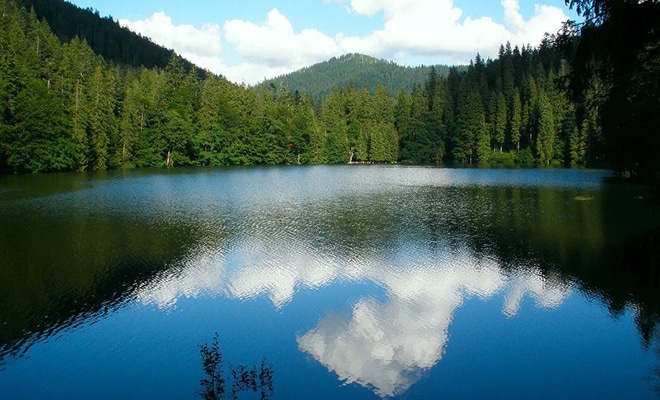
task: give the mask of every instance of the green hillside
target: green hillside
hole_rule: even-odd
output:
[[[592,49],[606,49],[612,38],[597,27],[582,39],[577,33],[547,36],[538,47],[501,45],[497,59],[484,60],[478,55],[465,69],[441,67],[408,68],[362,55],[347,55],[254,87],[233,84],[220,76],[199,73],[177,56],[171,56],[164,67],[138,68],[99,53],[77,36],[67,42],[42,17],[22,6],[22,0],[2,0],[0,22],[0,172],[44,172],[183,165],[203,166],[303,164],[367,162],[372,163],[612,166],[620,175],[656,180],[659,172],[658,99],[658,44],[653,28],[658,18],[649,19],[638,41],[630,39],[614,65],[600,54],[582,54]],[[643,21],[642,15],[660,16],[660,7],[633,7],[633,19]],[[83,28],[93,11],[70,20],[70,25],[81,27],[80,37],[88,38]],[[92,43],[112,43],[115,30],[100,31]],[[593,37],[592,32],[603,32],[603,37]]]
[[[27,10],[34,10],[38,19],[46,21],[52,31],[62,43],[66,43],[76,38],[84,40],[95,53],[103,57],[107,61],[134,67],[165,68],[175,52],[153,42],[148,38],[135,33],[121,26],[111,17],[101,17],[98,11],[90,9],[82,9],[64,0],[19,0],[18,4],[23,6]],[[187,71],[192,68],[192,63],[182,60]]]
[[[383,60],[360,54],[348,54],[340,57],[331,59],[277,78],[264,81],[259,87],[275,86],[277,89],[281,86],[292,92],[306,92],[318,105],[321,100],[326,98],[333,88],[344,89],[353,86],[358,89],[366,88],[373,96],[379,83],[385,86],[393,95],[403,89],[409,93],[415,85],[420,86],[426,82],[432,66],[405,67],[390,61]],[[450,66],[436,65],[436,71],[440,77],[447,77]],[[460,70],[466,67],[459,67]]]

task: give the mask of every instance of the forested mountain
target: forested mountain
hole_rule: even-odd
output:
[[[366,88],[371,95],[375,95],[378,84],[382,84],[394,94],[403,89],[409,92],[416,85],[421,86],[429,76],[430,66],[407,67],[399,65],[393,62],[360,54],[347,54],[338,58],[334,57],[331,59],[276,78],[265,80],[259,87],[273,86],[277,88],[281,86],[292,92],[305,92],[317,103],[326,98],[333,88],[344,89],[353,86],[358,89]],[[436,72],[442,77],[446,77],[451,67],[442,65],[435,65]]]
[[[93,51],[108,61],[135,67],[160,68],[165,68],[169,60],[174,54],[173,50],[165,48],[156,44],[149,39],[120,26],[117,22],[110,17],[101,17],[98,11],[90,9],[84,10],[64,0],[19,0],[19,4],[23,5],[28,10],[34,9],[38,19],[45,19],[53,32],[63,42],[68,42],[75,38],[86,41]],[[183,60],[186,69],[190,69],[193,65],[187,61]]]
[[[430,67],[423,82],[395,92],[379,81],[371,93],[367,87],[335,85],[316,103],[308,92],[288,88],[285,84],[268,84],[252,88],[233,84],[214,74],[203,75],[174,54],[163,68],[138,68],[111,62],[96,54],[88,44],[77,37],[65,42],[53,33],[46,22],[14,0],[0,0],[0,170],[33,172],[186,165],[227,165],[337,163],[494,164],[614,166],[619,173],[657,178],[658,130],[652,123],[658,119],[658,51],[657,31],[639,48],[639,59],[626,58],[634,68],[621,77],[607,68],[607,58],[585,63],[586,68],[602,68],[599,74],[585,75],[585,71],[573,68],[584,55],[582,35],[575,32],[546,37],[537,48],[501,45],[497,59],[483,60],[478,54],[466,69],[450,68],[446,77],[436,67]],[[343,66],[374,59],[352,55]],[[605,115],[603,110],[619,103],[622,113]],[[652,11],[657,12],[657,2],[647,1]],[[627,95],[609,101],[614,93]]]

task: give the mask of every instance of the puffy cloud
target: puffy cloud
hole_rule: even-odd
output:
[[[273,9],[268,14],[266,22],[260,25],[240,20],[229,20],[224,25],[224,30],[227,42],[233,44],[236,50],[244,60],[266,64],[270,66],[297,65],[305,65],[311,61],[332,56],[337,52],[337,47],[333,39],[314,29],[305,29],[296,34],[289,20],[277,9]]]
[[[504,9],[504,19],[505,23],[512,32],[517,32],[524,29],[525,25],[525,21],[519,11],[519,4],[518,0],[502,0],[501,4]]]
[[[272,66],[264,63],[245,61],[237,64],[227,65],[223,64],[219,59],[216,63],[209,63],[207,68],[215,73],[223,75],[231,81],[236,83],[253,84],[259,83],[266,79],[283,75],[293,71],[301,67],[289,66]]]
[[[519,11],[519,0],[501,0],[503,23],[497,22],[491,17],[469,17],[450,0],[341,0],[334,0],[345,4],[350,14],[383,19],[383,27],[366,35],[354,35],[339,33],[334,38],[314,28],[296,30],[288,18],[275,8],[270,11],[262,23],[236,19],[227,21],[222,25],[207,24],[199,28],[188,25],[175,25],[169,16],[159,11],[146,20],[134,21],[121,20],[120,23],[179,53],[200,66],[223,75],[236,82],[256,83],[264,79],[281,75],[341,54],[356,52],[393,60],[406,65],[417,64],[416,60],[438,63],[467,63],[478,52],[484,57],[495,57],[500,45],[508,41],[514,44],[538,44],[546,32],[556,32],[568,17],[560,8],[535,4],[534,15],[526,20]]]
[[[120,24],[127,27],[132,30],[150,38],[157,43],[161,45],[174,50],[183,55],[195,56],[201,59],[204,57],[218,57],[222,50],[221,30],[219,25],[209,24],[205,24],[199,29],[191,25],[174,25],[171,18],[163,12],[157,12],[149,18],[132,22],[127,20],[119,20]]]
[[[540,274],[538,270],[532,268],[531,272],[512,276],[509,281],[502,312],[509,317],[513,317],[519,312],[522,300],[526,294],[530,295],[535,301],[536,306],[540,308],[555,308],[562,304],[568,295],[570,290],[570,286],[559,278],[553,279],[549,279]]]
[[[297,289],[301,287],[310,288],[318,288],[328,284],[343,274],[336,260],[327,255],[316,252],[312,247],[301,244],[292,239],[287,252],[277,252],[267,248],[262,241],[254,241],[247,244],[252,251],[243,257],[243,268],[239,269],[228,281],[229,292],[236,298],[250,298],[266,294],[277,308],[282,307],[292,299]]]
[[[148,37],[156,43],[160,45],[173,50],[198,66],[218,74],[227,75],[226,71],[233,71],[232,67],[227,66],[221,59],[223,50],[221,28],[218,24],[206,24],[199,28],[187,24],[175,25],[170,17],[163,12],[157,12],[147,19],[134,21],[124,20],[119,20],[120,24],[144,36]]]
[[[335,373],[346,383],[357,383],[363,386],[373,388],[377,395],[387,397],[402,394],[421,377],[421,372],[431,367],[440,359],[448,337],[448,328],[454,308],[450,302],[434,305],[433,315],[419,315],[416,304],[407,303],[395,299],[383,305],[370,298],[360,300],[354,307],[351,315],[331,315],[322,319],[316,327],[298,338],[299,347]],[[433,318],[427,321],[423,320],[427,316]]]
[[[282,15],[278,9],[272,9],[267,16],[266,22],[261,24],[240,20],[231,20],[226,22],[223,28],[225,36],[227,42],[232,45],[243,61],[244,66],[241,71],[235,72],[245,74],[250,82],[258,81],[266,76],[270,77],[295,70],[329,58],[340,53],[335,40],[315,29],[304,29],[297,33],[286,16]]]
[[[386,58],[393,58],[405,64],[405,57],[417,57],[436,58],[438,62],[455,63],[467,63],[478,52],[487,57],[494,57],[500,45],[508,41],[514,44],[538,44],[546,32],[555,33],[564,21],[568,18],[561,9],[555,7],[535,5],[535,15],[525,21],[519,10],[519,2],[515,0],[502,0],[504,23],[499,23],[488,17],[473,18],[469,16],[463,16],[463,11],[453,5],[453,0],[352,0],[350,4],[351,11],[359,15],[372,16],[379,12],[384,14],[384,23],[382,28],[366,36],[338,36],[338,43],[341,48],[353,52],[362,52]]]

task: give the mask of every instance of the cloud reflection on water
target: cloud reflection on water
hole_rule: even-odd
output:
[[[173,307],[180,297],[194,297],[204,294],[222,295],[239,299],[267,296],[276,308],[284,307],[301,288],[316,289],[338,282],[370,282],[384,288],[388,294],[384,303],[370,297],[363,297],[354,305],[349,315],[333,314],[321,317],[317,325],[297,338],[299,348],[335,373],[345,384],[357,383],[372,390],[381,397],[395,396],[404,392],[419,379],[423,373],[441,360],[448,338],[448,331],[454,313],[469,297],[488,299],[501,292],[504,297],[503,314],[512,318],[519,312],[523,297],[528,296],[534,299],[537,307],[550,308],[560,306],[570,293],[571,285],[557,278],[542,275],[538,267],[529,267],[505,271],[496,260],[472,254],[468,249],[410,254],[393,260],[391,254],[349,259],[326,254],[306,244],[295,242],[275,248],[257,238],[244,242],[244,247],[221,251],[200,251],[200,256],[189,259],[181,270],[138,290],[137,297],[143,304],[154,304],[163,308]]]
[[[448,331],[454,311],[471,295],[486,299],[501,291],[505,291],[506,303],[502,313],[511,316],[519,309],[520,300],[527,294],[535,298],[539,307],[557,307],[569,293],[569,287],[559,282],[545,282],[543,277],[534,270],[511,278],[505,276],[495,262],[483,263],[464,254],[461,258],[445,260],[444,264],[433,267],[420,266],[402,273],[381,272],[382,282],[387,286],[389,297],[383,305],[373,298],[363,298],[354,307],[351,315],[331,316],[323,318],[316,327],[298,338],[299,347],[335,373],[346,383],[356,383],[373,389],[378,396],[387,397],[403,393],[421,377],[422,373],[441,360],[448,338]]]

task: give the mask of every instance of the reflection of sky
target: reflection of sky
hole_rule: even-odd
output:
[[[221,257],[218,253],[201,251],[196,258],[184,261],[183,266],[169,270],[152,282],[137,289],[136,296],[139,301],[146,304],[154,304],[163,309],[174,307],[179,298],[194,298],[204,294],[215,294],[224,292],[223,276],[224,270],[218,262]]]
[[[259,238],[244,240],[241,248],[232,247],[227,253],[200,251],[200,255],[185,262],[183,268],[139,290],[137,296],[141,302],[167,308],[174,306],[180,297],[194,297],[204,294],[218,294],[240,299],[267,296],[277,308],[286,306],[300,288],[316,289],[337,282],[371,282],[386,289],[388,295],[384,303],[372,298],[362,298],[353,307],[350,315],[329,315],[322,318],[314,328],[298,337],[298,347],[339,376],[344,383],[356,383],[373,389],[376,394],[385,397],[403,393],[420,378],[421,374],[441,360],[448,337],[448,331],[454,311],[469,297],[489,298],[498,293],[504,294],[503,314],[512,318],[518,313],[523,297],[528,296],[534,299],[537,306],[550,308],[561,305],[571,288],[557,278],[543,276],[538,269],[530,267],[506,273],[495,260],[476,257],[466,250],[437,253],[421,251],[417,257],[408,254],[405,259],[397,258],[394,263],[388,256],[356,257],[351,259],[325,254],[320,250],[299,241],[289,241],[286,246],[277,247]]]
[[[299,347],[334,372],[346,383],[356,382],[367,387],[372,387],[379,396],[391,396],[403,393],[419,378],[423,371],[435,365],[442,357],[453,313],[463,302],[466,297],[473,295],[486,298],[502,290],[506,293],[507,302],[503,312],[511,316],[511,310],[517,310],[523,295],[528,294],[535,298],[538,306],[556,306],[567,296],[567,287],[548,285],[537,273],[530,273],[508,280],[495,264],[480,265],[478,260],[465,258],[446,260],[446,264],[430,267],[414,267],[402,273],[382,271],[379,279],[387,286],[390,295],[384,305],[371,298],[361,299],[353,308],[352,315],[327,317],[322,319],[315,328],[298,338]]]
[[[335,284],[370,283],[385,289],[385,300],[363,296],[346,315],[323,315],[315,326],[298,336],[298,347],[347,382],[366,386],[382,397],[404,392],[443,357],[454,312],[469,298],[487,299],[499,294],[503,297],[502,313],[511,319],[518,314],[525,298],[533,299],[537,307],[556,307],[565,300],[571,288],[558,277],[544,275],[537,265],[509,265],[505,268],[488,253],[488,228],[475,237],[471,228],[490,223],[508,225],[507,213],[513,213],[523,221],[543,221],[538,203],[544,192],[529,190],[499,191],[493,187],[595,188],[604,173],[531,170],[442,170],[427,168],[339,168],[240,170],[231,174],[203,175],[210,182],[185,180],[190,188],[179,192],[196,194],[176,200],[206,232],[220,232],[219,237],[209,239],[186,260],[136,293],[141,303],[174,308],[178,299],[212,294],[241,299],[267,297],[277,309],[286,307],[300,290],[314,290]],[[578,212],[562,201],[553,205],[568,215]],[[575,231],[570,223],[562,226],[567,231]]]

